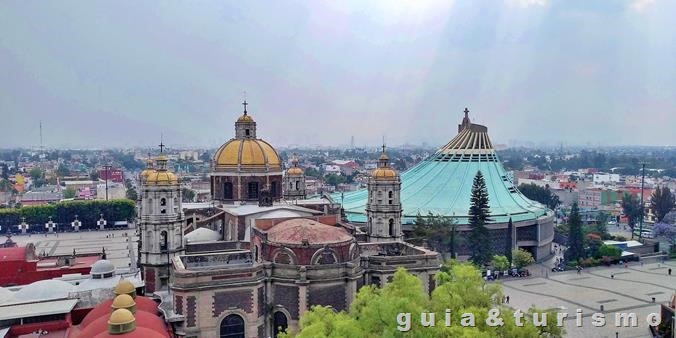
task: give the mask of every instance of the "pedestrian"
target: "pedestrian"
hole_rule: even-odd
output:
[[[614,279],[614,274],[611,273],[611,279]]]
[[[506,296],[506,303],[509,304],[510,298],[510,296]]]
[[[668,270],[668,275],[671,275],[672,274],[672,270],[670,267]]]
[[[624,264],[625,269],[626,268],[628,268],[628,264],[626,261]]]

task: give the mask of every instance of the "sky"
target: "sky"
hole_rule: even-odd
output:
[[[472,1],[466,0],[222,1],[50,1],[0,0],[0,148],[40,145],[39,126],[42,122],[45,147],[146,147],[163,142],[174,147],[215,147],[234,136],[234,121],[243,112],[241,103],[246,96],[249,113],[258,123],[258,136],[278,147],[349,145],[352,135],[357,146],[385,143],[442,145],[455,135],[466,106],[473,122],[487,125],[493,143],[533,142],[538,144],[593,145],[676,145],[676,1],[664,0],[500,0]]]

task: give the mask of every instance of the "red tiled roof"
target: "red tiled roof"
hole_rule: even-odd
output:
[[[79,326],[81,331],[82,330],[101,317],[108,318],[108,317],[112,311],[111,307],[113,300],[109,299],[101,303],[92,309],[83,319]],[[143,311],[154,315],[158,313],[158,306],[156,302],[151,299],[147,297],[141,296],[137,296],[134,300],[136,304],[137,312]]]
[[[268,241],[283,244],[302,244],[306,239],[309,245],[318,244],[325,244],[346,242],[355,239],[343,229],[338,227],[325,224],[313,220],[302,218],[288,220],[275,225],[268,232]]]

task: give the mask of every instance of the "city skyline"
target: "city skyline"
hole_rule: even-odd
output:
[[[474,123],[486,125],[495,144],[519,140],[536,144],[597,145],[674,145],[676,137],[668,128],[676,123],[676,30],[669,21],[676,8],[673,2],[644,0],[589,4],[583,1],[510,0],[485,3],[434,1],[392,4],[386,1],[331,3],[213,3],[189,4],[167,3],[31,3],[7,1],[0,4],[0,71],[0,115],[9,122],[0,137],[2,147],[39,146],[39,122],[42,126],[45,147],[101,148],[106,147],[154,147],[162,133],[168,145],[213,148],[234,135],[233,121],[241,114],[245,91],[250,113],[258,123],[259,135],[279,148],[295,145],[346,146],[354,135],[356,145],[377,145],[385,135],[388,145],[417,144],[442,145],[453,136],[466,106]]]

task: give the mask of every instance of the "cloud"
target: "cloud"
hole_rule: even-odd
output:
[[[639,12],[644,10],[655,3],[655,0],[632,0],[630,7],[634,10],[639,11]]]
[[[547,0],[505,0],[506,4],[513,6],[516,6],[524,8],[536,6],[541,7],[547,5]]]

